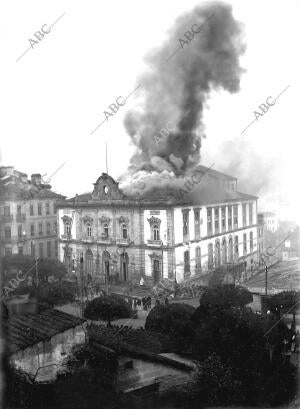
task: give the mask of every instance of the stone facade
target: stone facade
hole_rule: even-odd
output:
[[[230,191],[226,190],[217,198],[206,197],[205,200],[199,199],[199,203],[183,204],[175,200],[138,198],[126,197],[119,188],[117,182],[106,173],[102,173],[94,185],[94,192],[57,203],[58,213],[59,255],[60,261],[65,261],[69,269],[78,273],[80,258],[83,262],[83,275],[93,277],[101,277],[103,282],[113,277],[121,281],[140,282],[142,276],[146,284],[152,285],[165,278],[181,281],[194,275],[203,275],[219,266],[231,264],[245,264],[245,273],[251,273],[257,260],[257,197],[237,192],[234,178],[221,174],[220,180],[230,184]],[[213,171],[213,178],[217,178],[218,172]]]

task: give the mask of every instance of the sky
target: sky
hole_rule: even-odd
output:
[[[13,167],[28,174],[41,173],[46,178],[54,174],[50,181],[54,190],[67,196],[91,191],[96,180],[106,170],[105,155],[105,142],[108,148],[108,171],[116,180],[125,172],[135,148],[123,125],[124,116],[134,105],[138,93],[133,93],[115,114],[94,131],[104,118],[104,111],[120,97],[125,98],[136,88],[139,75],[147,68],[144,58],[152,50],[161,46],[176,18],[202,2],[191,0],[171,0],[157,1],[133,0],[108,2],[92,1],[12,1],[1,2],[0,10],[1,28],[1,76],[0,165]],[[208,166],[214,162],[214,169],[226,171],[244,180],[243,189],[250,193],[259,190],[259,209],[276,211],[282,219],[293,219],[300,223],[299,177],[300,173],[298,104],[300,63],[299,50],[300,27],[299,22],[300,1],[237,0],[226,2],[232,5],[234,17],[244,24],[246,51],[241,58],[241,64],[244,69],[239,91],[233,94],[220,90],[212,92],[204,110],[205,132],[207,136],[203,141],[201,151],[201,163]],[[266,114],[254,121],[258,106],[274,99],[283,92]],[[33,34],[39,31],[47,31],[54,22],[50,31],[39,41]],[[246,132],[242,131],[252,122]]]

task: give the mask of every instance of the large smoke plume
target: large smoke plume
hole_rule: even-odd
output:
[[[136,151],[131,159],[128,172],[121,180],[121,186],[127,194],[135,193],[132,181],[142,179],[146,184],[146,191],[153,188],[180,187],[185,177],[191,173],[200,160],[201,139],[205,137],[205,128],[203,120],[203,109],[208,100],[211,90],[224,89],[231,93],[238,92],[242,70],[238,59],[245,49],[243,42],[243,26],[233,18],[231,6],[220,2],[215,2],[199,6],[190,12],[178,18],[170,32],[167,40],[162,47],[151,52],[146,58],[148,69],[137,81],[141,85],[136,107],[127,113],[124,123],[127,131],[136,147]],[[192,38],[184,34],[192,29],[199,32]],[[168,127],[172,132],[160,132]],[[125,182],[130,180],[130,184]]]

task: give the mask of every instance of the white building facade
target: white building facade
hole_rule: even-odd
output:
[[[119,188],[117,183],[108,175],[103,173],[94,185],[94,192],[58,202],[57,209],[59,232],[59,258],[66,263],[69,270],[79,271],[79,260],[83,261],[83,275],[100,278],[104,281],[110,280],[139,282],[142,276],[146,284],[152,285],[166,278],[181,281],[196,275],[202,276],[223,266],[244,265],[243,269],[250,273],[257,259],[257,197],[236,192],[231,186],[231,191],[216,199],[199,199],[199,203],[189,205],[166,199],[146,199],[126,197]],[[217,177],[218,172],[214,171],[213,178]],[[228,177],[229,182],[234,178]]]

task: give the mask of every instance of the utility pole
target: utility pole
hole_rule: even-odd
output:
[[[267,295],[267,291],[268,279],[268,267],[269,266],[265,265],[265,295]]]

